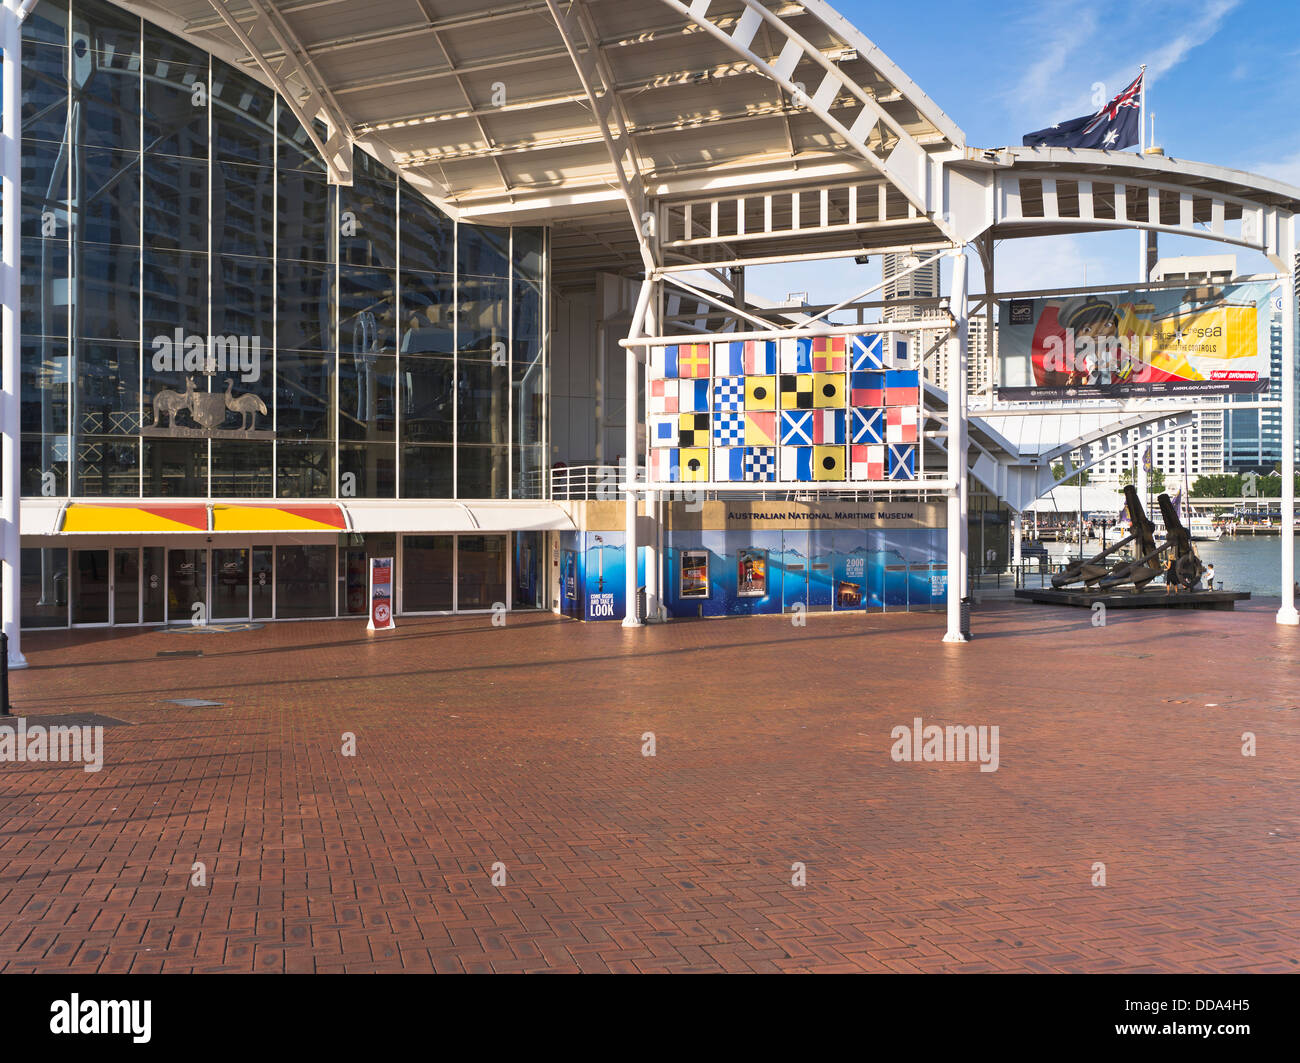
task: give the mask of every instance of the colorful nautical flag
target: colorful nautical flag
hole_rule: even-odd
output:
[[[747,446],[770,446],[777,443],[777,412],[762,412],[746,411],[745,416],[744,439]]]
[[[916,443],[918,436],[918,412],[916,407],[908,406],[906,407],[889,407],[886,412],[887,422],[887,442],[891,444],[902,443]]]
[[[814,441],[814,415],[812,411],[783,411],[781,415],[781,444],[786,446],[795,445],[811,445]]]
[[[885,479],[885,445],[873,444],[852,446],[850,455],[851,465],[851,478],[856,480],[881,481]]]
[[[775,376],[748,376],[744,378],[745,382],[744,409],[749,410],[776,410],[777,384]]]

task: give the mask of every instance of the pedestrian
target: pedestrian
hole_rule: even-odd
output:
[[[1208,590],[1213,591],[1216,572],[1215,567],[1213,563],[1209,563],[1205,570],[1205,581]]]
[[[1166,595],[1177,594],[1177,584],[1176,565],[1174,560],[1171,555],[1168,561],[1165,571]]]

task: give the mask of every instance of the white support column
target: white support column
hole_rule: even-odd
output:
[[[646,621],[653,620],[658,616],[659,593],[657,581],[659,545],[657,492],[646,492],[645,511],[647,516],[655,519],[656,529],[649,537],[645,548]]]
[[[1286,250],[1286,264],[1282,308],[1281,362],[1282,366],[1282,447],[1281,550],[1281,606],[1277,615],[1277,624],[1293,626],[1300,625],[1300,617],[1297,613],[1294,591],[1295,573],[1294,557],[1296,409],[1296,345],[1297,303],[1296,299],[1295,222],[1293,218],[1288,221],[1289,238],[1283,242]]]
[[[967,287],[967,257],[963,249],[952,258],[952,282],[950,305],[955,324],[949,342],[948,441],[948,479],[956,485],[948,494],[947,564],[948,568],[947,629],[944,642],[967,642],[961,628],[961,601],[966,592],[968,543],[967,448],[968,310]]]
[[[0,149],[0,168],[3,178],[3,211],[0,222],[3,226],[3,256],[0,280],[0,301],[3,305],[3,374],[0,392],[0,430],[3,434],[0,462],[2,475],[3,505],[0,509],[0,553],[2,557],[3,595],[2,622],[8,641],[9,668],[24,668],[27,664],[20,647],[21,599],[20,531],[21,474],[19,432],[20,422],[20,302],[21,90],[21,21],[19,0],[4,0],[0,44],[3,51],[3,140]]]
[[[1022,563],[1023,516],[1021,512],[1016,511],[1013,516],[1012,564],[1017,570]]]
[[[637,437],[640,361],[636,347],[630,346],[625,349],[625,418],[624,473],[626,478],[625,505],[625,615],[622,627],[641,627],[643,622],[637,617],[636,596],[638,585],[638,541],[637,532],[638,498],[635,484],[639,454]],[[652,319],[652,297],[655,285],[648,274],[643,283],[629,331],[629,339],[638,339],[646,334],[646,322]]]

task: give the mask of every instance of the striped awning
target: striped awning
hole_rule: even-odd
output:
[[[58,532],[64,534],[240,533],[263,532],[271,533],[314,532],[338,533],[349,531],[349,525],[342,506],[333,503],[277,504],[222,504],[218,503],[160,504],[135,504],[72,502],[64,508]]]
[[[350,530],[341,505],[317,503],[313,504],[212,504],[212,532],[297,532],[306,531],[343,532]]]
[[[64,509],[61,532],[65,534],[92,534],[181,532],[188,533],[209,531],[208,507],[203,504],[170,504],[148,505],[112,503],[71,503]]]

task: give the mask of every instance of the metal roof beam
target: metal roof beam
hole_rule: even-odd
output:
[[[256,18],[249,25],[263,27],[283,52],[283,60],[279,66],[272,63],[223,0],[207,0],[291,109],[325,162],[332,184],[351,185],[353,132],[332,94],[325,85],[309,55],[269,0],[250,0]],[[323,141],[313,124],[316,115],[324,113],[330,131]],[[300,99],[283,69],[306,89],[306,96]]]
[[[547,4],[586,94],[611,160],[631,218],[647,274],[656,267],[654,240],[653,215],[648,209],[640,158],[629,131],[621,103],[611,90],[612,74],[600,51],[594,29],[582,0],[571,0],[568,12],[562,12],[556,0],[547,0]],[[585,50],[578,45],[581,38],[585,43]]]

